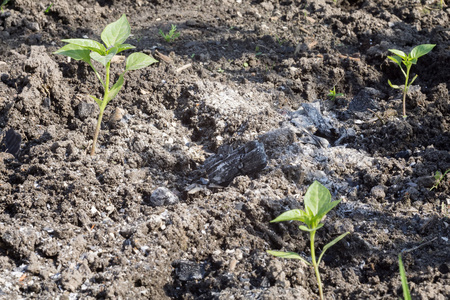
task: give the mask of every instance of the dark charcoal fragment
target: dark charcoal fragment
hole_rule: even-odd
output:
[[[181,260],[177,260],[172,263],[173,268],[174,266],[175,268],[175,273],[177,277],[180,281],[184,281],[199,280],[203,279],[205,272],[204,264],[198,264],[194,262],[190,261]]]
[[[267,157],[263,144],[257,141],[252,141],[239,148],[226,154],[217,154],[207,159],[204,165],[206,172],[211,183],[224,186],[229,184],[236,176],[245,175],[254,175],[266,167],[267,163]]]
[[[19,153],[21,142],[22,140],[20,134],[16,132],[12,129],[9,129],[4,135],[0,145],[0,151],[9,153],[15,156]]]

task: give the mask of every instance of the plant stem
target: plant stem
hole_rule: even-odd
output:
[[[316,231],[311,231],[310,234],[310,243],[311,253],[312,263],[315,271],[317,283],[318,283],[320,299],[322,300],[324,299],[323,295],[321,279],[319,270],[317,262],[315,256],[315,250],[314,243],[315,235]]]
[[[96,128],[93,141],[93,145],[90,154],[92,157],[95,153],[96,145],[99,133],[101,127],[101,123],[103,114],[103,110],[101,108],[100,111]]]
[[[408,91],[408,86],[409,76],[411,65],[407,66],[407,69],[405,83],[403,94],[403,118],[405,119],[407,118],[406,113],[406,95]]]
[[[104,85],[104,94],[102,102],[102,105],[100,106],[100,110],[97,124],[94,136],[92,148],[90,154],[92,157],[95,153],[96,145],[101,126],[102,116],[103,118],[103,113],[107,104],[107,100],[109,92],[110,69],[110,62],[108,62],[106,66],[106,77],[103,87]],[[99,77],[100,81],[102,80]]]

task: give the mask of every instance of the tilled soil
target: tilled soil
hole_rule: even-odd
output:
[[[47,3],[41,1],[15,0],[6,4],[0,18],[0,129],[4,137],[0,157],[0,299],[319,299],[313,269],[300,261],[270,257],[265,250],[295,251],[309,257],[309,237],[294,223],[268,223],[284,211],[303,207],[303,196],[308,186],[316,179],[330,189],[334,199],[344,199],[326,218],[317,238],[318,252],[331,239],[349,230],[350,235],[327,251],[320,266],[326,299],[397,299],[403,297],[396,256],[402,251],[413,299],[450,299],[450,173],[433,190],[435,172],[450,170],[449,100],[450,66],[450,8],[439,9],[439,1],[248,1],[244,0],[202,1],[113,1],[56,1],[46,14]],[[133,30],[127,42],[158,59],[159,63],[126,75],[124,88],[106,109],[96,154],[89,155],[99,108],[88,95],[102,96],[101,85],[87,64],[51,54],[63,45],[61,39],[86,37],[98,40],[103,27],[119,18],[125,12]],[[387,59],[390,49],[411,50],[415,45],[429,43],[437,46],[411,69],[418,76],[407,97],[407,119],[402,119],[401,94],[387,85],[387,80],[400,85],[404,78],[398,67]],[[217,183],[214,178],[208,178],[210,162],[256,144],[264,147],[265,167],[249,171],[241,165],[231,166],[237,171],[231,180]],[[159,35],[159,28],[167,33],[173,23],[181,35],[170,44]],[[333,87],[344,95],[332,101],[326,96]],[[10,149],[20,135],[21,143],[17,152]],[[119,72],[124,66],[117,62],[112,71]]]

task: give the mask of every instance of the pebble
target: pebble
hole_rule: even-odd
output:
[[[124,117],[125,113],[126,113],[124,109],[117,107],[116,107],[110,119],[110,123],[114,123],[118,122]]]
[[[377,199],[384,199],[386,195],[385,194],[384,187],[380,185],[376,185],[378,186],[374,186],[371,190],[371,195]]]
[[[179,198],[172,192],[168,189],[164,187],[159,187],[152,193],[147,203],[154,207],[166,205],[171,205],[175,204],[179,202]]]

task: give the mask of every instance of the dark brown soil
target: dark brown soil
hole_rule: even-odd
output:
[[[397,256],[404,249],[404,261],[413,299],[450,299],[450,174],[432,191],[434,172],[450,170],[450,8],[438,9],[439,1],[357,1],[305,0],[298,1],[196,0],[55,1],[48,14],[43,12],[51,1],[11,0],[0,15],[0,131],[4,135],[12,128],[22,139],[18,153],[0,152],[0,299],[319,299],[313,270],[301,262],[270,257],[265,250],[295,251],[309,257],[308,236],[294,223],[268,223],[287,209],[303,208],[302,198],[308,186],[316,179],[330,189],[334,198],[344,200],[329,214],[317,236],[318,252],[330,240],[348,230],[352,233],[328,251],[320,267],[326,299],[400,299],[402,295]],[[161,62],[127,75],[124,88],[106,109],[96,156],[88,155],[99,109],[89,95],[101,96],[101,86],[87,64],[51,54],[64,44],[60,39],[89,37],[98,40],[104,26],[119,18],[125,12],[134,34],[127,42]],[[269,161],[263,170],[237,176],[225,187],[209,183],[203,165],[205,159],[228,152],[256,139],[263,143]],[[387,60],[388,49],[411,50],[415,45],[429,43],[437,46],[411,69],[418,76],[407,97],[407,119],[401,118],[401,95],[386,84],[388,79],[399,85],[404,80],[397,66]],[[167,43],[157,32],[169,30],[175,23],[181,36],[172,43]],[[345,96],[330,101],[326,95],[334,87]]]

